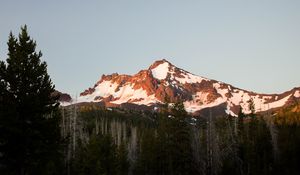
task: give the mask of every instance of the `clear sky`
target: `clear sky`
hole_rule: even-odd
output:
[[[266,93],[279,93],[300,85],[300,0],[253,0],[249,1],[237,0],[169,0],[121,0],[117,1],[111,0],[43,0],[0,0],[0,60],[6,59],[8,34],[11,30],[16,35],[20,30],[20,26],[24,24],[28,25],[29,34],[37,41],[38,49],[42,51],[43,55],[42,59],[48,63],[48,71],[58,90],[74,94],[78,94],[95,83],[102,74],[110,74],[115,72],[129,74],[137,73],[141,69],[145,69],[157,59],[165,58],[177,66],[195,74],[225,82],[244,89]]]

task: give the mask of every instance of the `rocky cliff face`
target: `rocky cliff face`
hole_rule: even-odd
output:
[[[237,88],[225,83],[195,75],[175,66],[166,60],[158,60],[151,65],[148,69],[141,71],[134,75],[120,75],[116,73],[109,75],[103,75],[99,81],[91,88],[89,88],[80,94],[77,102],[103,102],[108,106],[116,106],[128,104],[134,105],[147,106],[150,108],[163,103],[168,99],[169,102],[183,101],[187,111],[191,113],[198,113],[209,108],[214,108],[232,115],[236,115],[241,107],[245,113],[250,113],[248,106],[250,98],[252,99],[255,105],[255,112],[261,112],[277,108],[288,105],[300,100],[300,88],[296,88],[281,94],[260,94]]]
[[[64,103],[70,103],[72,100],[71,96],[69,94],[60,92],[56,90],[52,95],[55,96],[59,96],[59,102]]]

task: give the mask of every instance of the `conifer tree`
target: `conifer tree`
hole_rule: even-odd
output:
[[[190,131],[191,133],[189,125],[186,120],[188,116],[187,112],[185,111],[184,106],[182,102],[177,102],[172,106],[171,111],[171,117],[168,122],[169,123],[167,129],[168,134],[169,134],[168,138],[166,138],[168,141],[168,154],[170,157],[169,168],[170,166],[169,173],[172,174],[195,174],[196,171],[193,160],[191,142]]]
[[[36,47],[36,42],[30,38],[27,32],[26,26],[22,27],[18,39],[10,32],[8,43],[8,57],[5,62],[0,60],[0,157],[1,171],[4,174],[54,174],[53,170],[57,169],[56,165],[59,161],[60,134],[59,125],[59,114],[58,109],[57,96],[52,95],[54,91],[54,86],[47,72],[47,66],[46,62],[41,61],[42,53],[35,51]]]
[[[100,134],[98,135],[94,135],[90,138],[89,143],[80,150],[74,163],[75,164],[73,170],[72,174],[85,175],[87,174],[92,175],[105,174],[110,175],[114,175],[118,173],[118,167],[117,169],[118,164],[116,152],[116,145],[113,144],[112,139],[110,135],[104,135]]]
[[[117,174],[120,175],[127,175],[128,173],[129,166],[129,162],[127,156],[128,158],[128,152],[125,146],[126,146],[124,142],[123,141],[119,147],[118,146],[117,153]]]
[[[175,118],[171,121],[171,127],[170,132],[173,133],[171,139],[170,137],[171,143],[171,152],[173,161],[172,162],[173,164],[174,174],[196,174],[197,171],[196,171],[192,153],[193,153],[191,145],[191,138],[190,133],[191,131],[189,125],[186,120],[188,116],[187,112],[185,111],[184,106],[182,102],[178,102],[180,103],[175,103],[171,111]]]

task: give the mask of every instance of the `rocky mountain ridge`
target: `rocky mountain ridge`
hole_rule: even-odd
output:
[[[275,109],[292,104],[300,100],[300,88],[295,88],[281,94],[262,94],[244,90],[222,82],[195,75],[176,66],[164,59],[154,62],[148,69],[142,70],[134,75],[122,75],[116,73],[109,75],[102,75],[101,79],[92,87],[87,89],[81,93],[79,97],[75,103],[82,103],[97,102],[109,107],[120,106],[143,106],[150,109],[161,104],[165,103],[167,99],[171,102],[183,101],[185,108],[188,112],[196,114],[211,108],[219,112],[233,115],[237,115],[241,107],[244,113],[250,113],[249,106],[249,100],[252,99],[256,112],[263,112],[268,110]]]

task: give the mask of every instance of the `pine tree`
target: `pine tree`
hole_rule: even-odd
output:
[[[85,175],[87,174],[92,175],[104,174],[111,175],[117,174],[118,169],[117,166],[118,160],[117,162],[116,145],[114,145],[112,141],[112,137],[109,135],[104,135],[100,134],[98,135],[93,135],[90,139],[88,144],[81,149],[82,150],[77,153],[77,156],[75,160],[72,174]]]
[[[245,158],[246,151],[246,147],[247,145],[245,143],[247,138],[246,137],[246,130],[244,121],[246,116],[243,112],[241,105],[240,108],[238,115],[238,124],[237,129],[238,127],[237,136],[237,153],[238,159],[239,161],[237,163],[239,167],[241,175],[242,174],[244,174],[244,169],[247,169],[246,165],[247,166]]]
[[[173,153],[173,167],[176,173],[174,174],[191,174],[195,173],[193,161],[192,150],[191,144],[190,129],[189,125],[185,119],[188,117],[187,113],[184,108],[184,106],[182,102],[178,102],[180,103],[175,103],[171,111],[172,111],[172,115],[174,115],[175,119],[171,121],[171,131],[174,135],[171,138],[172,147],[174,148]]]
[[[128,155],[128,150],[127,152],[126,146],[124,142],[122,142],[118,148],[117,151],[117,174],[120,175],[127,175],[128,173],[129,166],[129,162],[127,157]]]
[[[253,117],[255,113],[255,104],[253,98],[250,98],[248,102],[248,107],[250,111],[251,111],[250,116]]]
[[[52,95],[54,91],[54,86],[47,72],[47,63],[41,61],[42,53],[35,51],[36,47],[36,42],[30,38],[27,32],[26,26],[22,27],[18,39],[10,32],[8,43],[8,57],[5,64],[4,60],[0,62],[0,148],[1,172],[9,174],[51,174],[58,167],[54,168],[59,161],[60,133],[59,126],[58,97]]]
[[[166,139],[168,143],[167,150],[168,148],[167,154],[169,157],[169,174],[195,174],[196,170],[192,153],[193,153],[191,142],[191,138],[190,133],[191,131],[189,125],[186,120],[188,116],[187,112],[185,111],[184,106],[182,102],[178,102],[173,105],[171,109],[171,117],[168,121],[167,127],[166,127],[168,135]]]

